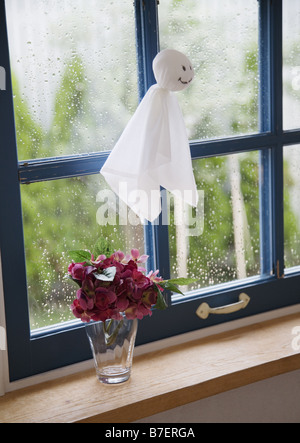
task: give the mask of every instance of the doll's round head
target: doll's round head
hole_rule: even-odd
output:
[[[153,62],[153,70],[158,86],[173,91],[180,91],[186,89],[190,84],[194,77],[194,69],[189,59],[179,51],[171,49],[165,49],[157,55]]]

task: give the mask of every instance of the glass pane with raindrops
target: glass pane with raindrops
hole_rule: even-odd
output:
[[[300,145],[284,146],[284,239],[284,248],[285,268],[292,268],[300,265],[300,170],[299,166],[300,162]]]
[[[260,276],[260,245],[259,202],[259,153],[255,152],[237,154],[193,161],[194,170],[199,197],[199,204],[195,210],[169,195],[170,239],[170,248],[171,270],[173,278],[186,276],[198,279],[198,282],[184,289],[185,292],[200,289],[257,276]]]
[[[33,159],[111,150],[138,105],[134,2],[112,0],[108,2],[93,0],[43,0],[6,0],[9,41],[13,81],[14,104],[15,110],[19,160]]]
[[[22,196],[23,218],[30,318],[31,330],[58,324],[74,319],[69,307],[72,302],[76,297],[77,286],[67,278],[68,266],[71,261],[69,251],[81,249],[93,252],[97,250],[102,254],[109,256],[117,250],[121,250],[129,254],[132,248],[138,248],[143,255],[144,251],[144,227],[134,213],[127,208],[106,185],[104,180],[100,175],[80,177],[21,186]]]
[[[159,7],[160,35],[161,49],[168,47],[180,50],[190,57],[195,69],[195,78],[189,89],[177,95],[183,111],[190,140],[196,140],[211,139],[259,132],[258,113],[259,78],[258,67],[258,0],[175,0],[171,1],[161,0]]]

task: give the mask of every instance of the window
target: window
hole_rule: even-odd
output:
[[[6,71],[7,89],[0,92],[0,135],[2,150],[0,169],[1,208],[0,239],[11,381],[23,378],[90,358],[90,352],[83,325],[72,319],[67,307],[75,291],[63,278],[68,261],[66,251],[73,248],[86,248],[99,237],[106,248],[144,248],[151,257],[151,268],[158,268],[164,277],[185,275],[199,278],[199,282],[185,289],[185,296],[170,296],[169,309],[141,322],[137,342],[141,344],[267,311],[299,303],[300,257],[299,171],[297,167],[300,147],[299,106],[300,9],[297,1],[244,0],[188,0],[184,2],[165,0],[136,0],[132,2],[110,2],[54,1],[50,10],[45,0],[0,0],[0,64]],[[164,210],[159,222],[144,227],[136,221],[124,227],[118,218],[109,226],[100,223],[98,192],[107,188],[99,172],[115,142],[144,94],[153,83],[152,62],[159,48],[173,47],[191,55],[198,76],[189,89],[178,95],[191,141],[191,151],[200,200],[197,210],[191,211],[167,193],[162,194]],[[252,299],[246,310],[223,316],[210,316],[205,322],[195,315],[198,306],[204,301],[215,307],[237,302],[240,292],[246,292]]]

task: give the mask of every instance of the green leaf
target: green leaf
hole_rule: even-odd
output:
[[[180,286],[187,286],[198,281],[197,279],[187,278],[179,278],[175,279],[172,279],[163,281],[158,284],[165,289],[178,294],[184,295],[184,293],[177,287]]]
[[[108,268],[103,270],[102,273],[96,273],[95,271],[94,275],[98,280],[106,282],[111,282],[114,280],[116,273],[117,270],[116,267],[110,267]]]
[[[99,255],[104,255],[108,257],[109,257],[114,253],[114,249],[111,243],[111,241],[102,237],[100,237],[96,242],[93,252],[96,260]]]
[[[200,279],[184,278],[179,278],[175,279],[171,279],[166,281],[169,283],[174,284],[180,286],[187,286],[198,281]]]
[[[69,255],[72,261],[73,261],[76,263],[81,263],[85,262],[90,263],[91,259],[91,254],[89,251],[81,250],[72,250],[74,251],[69,251]]]
[[[157,302],[154,308],[158,310],[164,310],[168,308],[168,306],[164,297],[162,293],[158,287],[156,285],[157,293],[158,293]]]
[[[161,287],[162,287],[166,290],[167,290],[184,295],[175,284],[168,282],[170,281],[164,281],[166,282],[161,282],[159,283]]]

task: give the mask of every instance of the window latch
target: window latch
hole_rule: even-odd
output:
[[[250,302],[250,298],[247,294],[243,293],[239,295],[239,302],[232,304],[220,307],[214,308],[212,308],[206,303],[201,304],[197,310],[196,313],[201,319],[206,319],[208,318],[210,314],[228,314],[233,313],[246,308]]]

